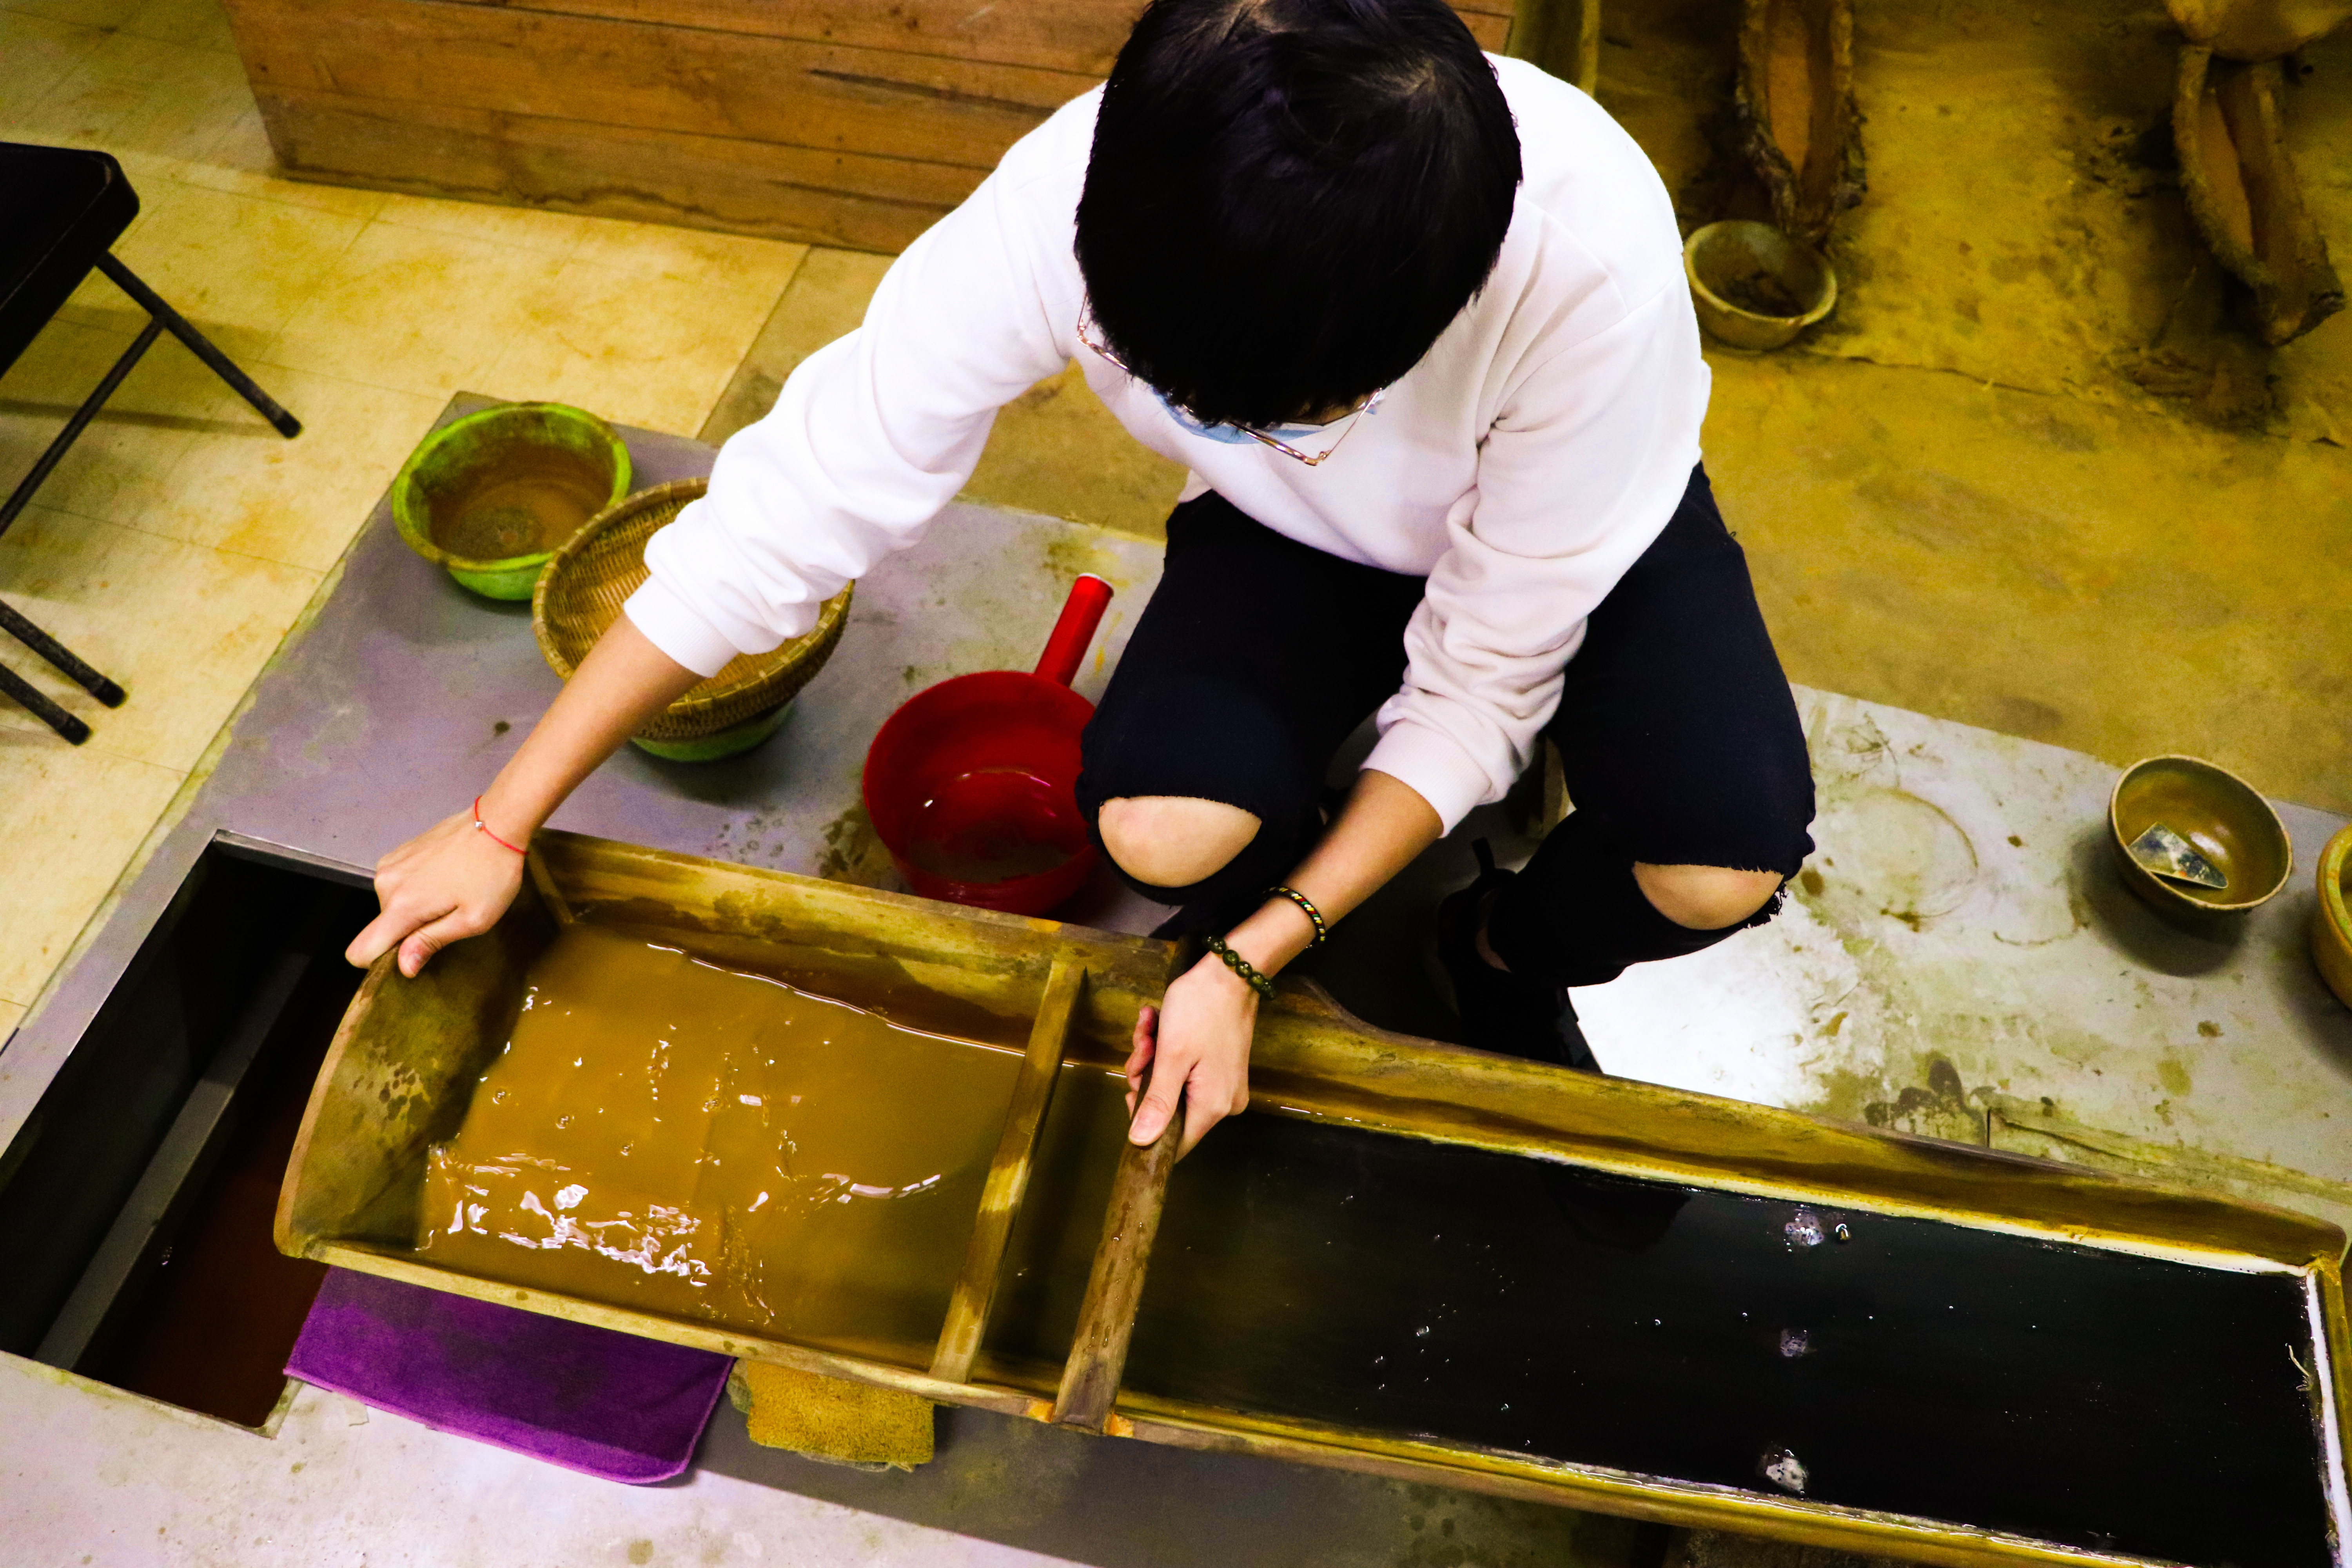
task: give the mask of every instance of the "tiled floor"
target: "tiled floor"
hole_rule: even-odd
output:
[[[2352,518],[2352,315],[2273,354],[2236,334],[2168,174],[2137,160],[2165,111],[2176,41],[2158,12],[2008,26],[2000,0],[1893,0],[1856,23],[1871,188],[1834,253],[1847,287],[1836,318],[1790,353],[1717,353],[1706,457],[1793,679],[2123,761],[2176,749],[2216,757],[2274,794],[2338,809],[2352,803],[2350,556],[2336,546]],[[0,705],[0,865],[43,868],[0,929],[0,1028],[31,998],[415,438],[452,390],[570,399],[622,420],[719,439],[763,413],[793,363],[857,321],[885,258],[499,207],[425,200],[279,181],[215,0],[0,0],[0,138],[100,144],[123,159],[147,205],[119,253],[242,359],[310,427],[285,444],[168,339],[152,353],[0,549],[0,590],[134,689],[131,707],[106,714],[11,646],[0,657],[97,722],[98,737],[78,752]],[[1003,413],[969,496],[1154,535],[1181,476],[1127,439],[1072,376],[1043,383]],[[1601,93],[1682,194],[1697,188],[1701,110],[1727,68],[1719,5],[1685,0],[1622,14],[1605,51]],[[0,384],[0,482],[21,469],[140,324],[128,302],[94,281]],[[2350,33],[2308,50],[2288,129],[2313,205],[2341,250],[2352,243]],[[1955,144],[1987,149],[1955,173]]]
[[[115,253],[303,419],[305,434],[287,443],[170,337],[159,342],[0,544],[0,594],[131,690],[129,704],[109,712],[11,641],[0,658],[93,724],[89,743],[70,748],[20,709],[0,703],[0,866],[9,867],[10,909],[0,923],[0,1038],[14,1026],[175,795],[422,431],[455,390],[572,401],[620,421],[691,434],[699,429],[808,251],[801,246],[279,180],[216,0],[0,0],[0,139],[101,147],[123,162],[142,209]],[[13,484],[144,321],[132,302],[95,275],[0,383],[0,491]]]

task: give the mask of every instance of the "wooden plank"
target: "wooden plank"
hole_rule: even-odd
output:
[[[330,8],[296,0],[232,0],[234,23],[256,93],[304,91],[510,113],[944,163],[987,171],[1018,138],[1092,83],[1073,73],[433,0],[343,0]]]
[[[1106,76],[1142,8],[1142,0],[1003,0],[976,6],[968,0],[898,0],[885,7],[864,0],[462,0],[469,4],[892,50],[900,52],[1070,71],[1096,78]],[[1515,10],[1509,0],[1455,0],[1454,8],[1486,48],[1500,52]]]
[[[559,929],[569,927],[575,922],[576,917],[567,899],[554,882],[541,850],[534,845],[526,851],[525,861],[528,879]]]
[[[1160,1136],[1148,1148],[1123,1142],[1101,1236],[1080,1310],[1077,1327],[1055,1403],[1053,1422],[1099,1433],[1104,1431],[1118,1394],[1151,1250],[1164,1206],[1167,1184],[1181,1142],[1181,1103]]]
[[[997,1148],[989,1169],[964,1263],[954,1289],[931,1367],[931,1376],[954,1384],[968,1381],[996,1293],[1006,1244],[1026,1189],[1037,1139],[1061,1068],[1076,1006],[1087,973],[1082,964],[1066,958],[1056,960],[1046,985]]]
[[[1501,12],[1474,11],[1456,5],[1456,10],[1482,48],[1489,53],[1501,54],[1507,51],[1515,19],[1509,14]]]
[[[1944,1568],[1984,1568],[2020,1563],[2116,1568],[2126,1560],[2095,1548],[2073,1550],[1959,1525],[1544,1460],[1378,1433],[1130,1395],[1129,1416],[1112,1418],[1115,1435],[1196,1450],[1251,1455],[1528,1501],[1582,1509],[1688,1528],[1710,1528]]]
[[[1252,1055],[1253,1101],[1279,1114],[1281,1106],[1384,1131],[1512,1152],[1564,1154],[1594,1168],[1793,1201],[1864,1205],[1879,1212],[2039,1232],[2058,1240],[2101,1242],[2186,1258],[2254,1257],[2296,1269],[2345,1256],[2345,1235],[2335,1226],[2305,1215],[2198,1191],[1616,1079],[1603,1079],[1474,1050],[1444,1050],[1367,1026],[1323,1000],[1285,985],[1274,1004],[1261,1008]]]
[[[467,0],[475,4],[761,37],[859,47],[984,62],[1065,70],[1096,78],[1105,76],[1142,7],[1142,0],[999,0],[998,5],[972,5],[970,0],[901,0],[881,6],[866,0]]]
[[[350,0],[331,9],[299,0],[228,0],[240,47],[279,161],[294,177],[716,229],[761,237],[896,253],[965,197],[1016,139],[1097,79],[1129,25],[1132,0],[1085,0],[1075,22],[1034,0],[1008,12],[1010,35],[1056,39],[1045,53],[998,50],[1003,58],[880,47],[895,16],[934,29],[944,16],[992,17],[995,9],[900,12],[835,0]],[[1483,44],[1499,49],[1510,26],[1507,15],[1465,15]]]
[[[951,209],[982,178],[981,172],[958,166],[781,146],[751,141],[593,125],[547,118],[306,92],[267,92],[257,99],[278,160],[290,177],[663,224],[894,254]]]
[[[2316,1319],[2313,1325],[2313,1341],[2326,1357],[2326,1366],[2306,1372],[2315,1426],[2322,1436],[2323,1452],[2328,1455],[2326,1478],[2330,1505],[2340,1522],[2352,1510],[2352,1488],[2347,1488],[2346,1456],[2352,1453],[2352,1324],[2347,1323],[2346,1294],[2340,1262],[2326,1262],[2314,1268],[2311,1287]]]
[[[583,917],[648,918],[655,914],[685,928],[747,932],[772,944],[811,943],[837,954],[884,958],[933,990],[992,1005],[1022,1020],[1016,1039],[1026,1039],[1055,963],[1066,958],[1083,965],[1089,976],[1073,1029],[1115,1046],[1104,1060],[1122,1060],[1139,1000],[1156,1001],[1169,976],[1175,944],[936,901],[783,872],[708,860],[545,829],[536,837],[553,872]]]

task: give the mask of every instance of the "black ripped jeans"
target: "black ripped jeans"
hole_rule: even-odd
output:
[[[1570,986],[1601,983],[1635,963],[1699,951],[1728,932],[1682,928],[1654,909],[1634,880],[1633,864],[1715,866],[1793,876],[1810,853],[1814,799],[1807,750],[1792,698],[1756,602],[1743,552],[1726,529],[1702,468],[1696,469],[1669,525],[1592,614],[1548,732],[1559,748],[1573,810],[1495,903],[1487,940],[1514,973]],[[1085,735],[1078,801],[1091,825],[1107,799],[1189,796],[1234,805],[1260,819],[1258,834],[1226,867],[1190,888],[1129,883],[1157,901],[1212,907],[1237,921],[1304,858],[1322,830],[1323,782],[1336,748],[1402,684],[1403,629],[1422,597],[1423,580],[1345,561],[1274,533],[1213,492],[1179,506],[1170,519],[1165,570]],[[1778,898],[1745,924],[1769,920]]]

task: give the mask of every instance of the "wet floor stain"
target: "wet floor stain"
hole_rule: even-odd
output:
[[[2255,950],[2202,940],[2169,928],[2123,889],[2102,836],[2107,770],[2086,760],[1836,697],[1802,696],[1819,789],[1818,851],[1792,881],[1786,911],[1766,931],[1675,967],[1678,992],[1698,980],[1704,1001],[1674,1000],[1675,1010],[1734,1017],[1755,1040],[1743,1056],[1714,1051],[1711,1081],[1691,1073],[1664,1079],[1916,1134],[1983,1145],[2000,1137],[1991,1105],[2049,1100],[2053,1112],[2136,1138],[2202,1142],[2235,1156],[2291,1163],[2275,1139],[2334,1146],[2311,1115],[2247,1121],[2247,1095],[2307,1104],[2310,1091],[2284,1089],[2294,1075],[2313,1070],[2309,1057],[2221,1046],[2282,1005],[2273,994],[2308,967],[2297,952],[2255,963]],[[1597,1047],[1608,1044],[1610,992],[1645,983],[1640,971],[1591,994]],[[1624,1019],[1653,1018],[1667,999],[1655,994]],[[2311,1153],[2312,1169],[2352,1165]]]
[[[845,810],[823,829],[823,847],[817,858],[814,875],[824,879],[861,887],[902,892],[906,889],[878,836],[862,802]]]

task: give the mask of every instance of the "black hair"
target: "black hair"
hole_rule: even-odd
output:
[[[1097,329],[1118,359],[1165,396],[1208,424],[1267,425],[1354,401],[1405,374],[1486,282],[1507,230],[1522,168],[1515,125],[1492,67],[1460,18],[1441,0],[1151,0],[1117,58],[1103,95],[1076,224],[1076,248]]]

